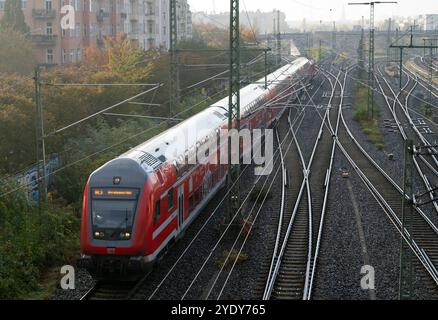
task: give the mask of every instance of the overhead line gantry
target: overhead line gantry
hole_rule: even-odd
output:
[[[348,5],[366,5],[370,6],[370,25],[369,48],[369,54],[368,77],[368,105],[367,103],[368,111],[368,117],[374,118],[374,86],[375,88],[374,73],[375,49],[374,34],[375,30],[374,27],[375,5],[378,4],[396,4],[399,2],[391,1],[374,1],[372,2],[368,2],[348,3]]]

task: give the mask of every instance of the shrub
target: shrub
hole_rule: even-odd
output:
[[[52,207],[40,211],[37,207],[28,204],[22,191],[18,191],[0,198],[0,221],[1,225],[0,234],[0,299],[10,299],[26,297],[26,295],[39,289],[39,281],[43,273],[49,268],[61,264],[66,264],[79,250],[79,220],[72,214],[72,210]],[[16,185],[10,182],[6,187],[0,187],[0,196]]]

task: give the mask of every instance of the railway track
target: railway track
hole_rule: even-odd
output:
[[[372,194],[397,230],[407,240],[410,236],[407,230],[402,230],[401,218],[402,216],[402,201],[403,191],[373,159],[365,150],[356,139],[349,128],[341,108],[341,116],[342,124],[339,129],[338,138],[338,146],[366,186]],[[427,289],[432,297],[438,297],[438,273],[436,267],[438,264],[438,230],[420,208],[415,208],[413,219],[412,237],[413,243],[411,248],[415,258],[415,266],[417,273],[427,284]]]
[[[413,158],[418,177],[422,182],[424,186],[424,192],[429,192],[430,201],[434,198],[433,192],[434,186],[438,185],[438,161],[432,153],[434,149],[417,127],[412,118],[409,111],[409,102],[417,85],[417,81],[406,73],[407,81],[403,88],[396,94],[391,85],[385,78],[379,68],[378,71],[382,80],[376,79],[389,109],[397,126],[399,132],[404,142],[411,138],[415,145],[422,145],[430,147],[429,154],[425,155],[415,156]],[[435,212],[438,212],[438,206],[434,201],[433,205]],[[392,106],[389,100],[393,101]]]
[[[138,282],[116,281],[111,282],[109,281],[98,281],[80,300],[128,300],[132,295],[136,289]]]
[[[419,68],[416,64],[414,59],[412,63],[413,63],[413,69],[409,68],[409,67],[405,68],[406,72],[411,76],[417,77],[419,81],[419,85],[425,89],[428,93],[430,90],[430,79],[423,76],[424,71],[420,69]],[[438,98],[438,88],[436,85],[432,85],[432,95],[436,98]]]
[[[294,150],[282,149],[282,166],[283,176],[287,177],[289,172],[300,172],[291,183],[283,183],[284,195],[283,201],[285,205],[280,208],[278,229],[272,257],[264,284],[259,286],[259,295],[266,299],[310,299],[318,254],[323,224],[323,219],[327,204],[328,186],[334,152],[330,152],[333,148],[333,141],[327,123],[331,121],[329,106],[334,102],[336,88],[329,79],[331,86],[331,94],[327,107],[321,116],[315,104],[307,108],[315,108],[315,112],[321,117],[321,126],[313,148],[312,154],[308,163],[306,163],[298,141],[295,130],[290,121],[290,117],[284,122],[283,126],[279,126],[279,135],[292,135],[294,144]],[[308,94],[309,101],[313,103],[312,97]]]

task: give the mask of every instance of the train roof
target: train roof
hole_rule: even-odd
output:
[[[274,89],[277,84],[281,81],[286,79],[297,72],[301,68],[309,61],[307,58],[301,57],[296,59],[290,63],[280,68],[272,73],[267,77],[268,87],[267,89],[264,88],[265,78],[260,79],[254,83],[247,86],[241,89],[240,95],[240,99],[241,111],[243,113],[246,106],[250,105],[254,100],[263,95],[268,91]],[[229,98],[225,96],[225,98],[219,101],[211,106],[222,107],[228,109]]]
[[[206,109],[155,137],[121,155],[118,159],[127,158],[135,160],[147,171],[153,172],[163,164],[168,161],[175,161],[182,155],[188,150],[177,150],[180,152],[175,152],[178,147],[181,147],[181,143],[190,149],[202,140],[213,133],[227,121],[228,117],[228,97],[226,97]],[[277,70],[268,76],[268,88],[264,89],[264,78],[241,89],[241,109],[244,113],[244,108],[258,98],[275,87],[278,82],[285,79],[295,73],[306,64],[309,60],[305,58],[299,58]]]
[[[177,149],[180,145],[194,146],[203,137],[197,137],[203,134],[206,136],[214,130],[222,125],[228,118],[227,110],[216,107],[210,107],[197,114],[166,131],[138,146],[133,148],[126,153],[120,156],[120,158],[131,158],[137,160],[146,170],[153,171],[158,168],[167,161],[173,161],[179,157],[173,151],[182,151]],[[187,150],[182,150],[183,154]],[[169,153],[171,158],[169,159]]]

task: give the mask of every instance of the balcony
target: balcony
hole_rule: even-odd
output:
[[[58,35],[32,35],[32,40],[36,45],[47,46],[51,46],[56,44],[57,36]]]
[[[53,19],[56,15],[56,14],[55,10],[39,9],[33,9],[32,12],[32,16],[36,19]]]
[[[103,22],[105,18],[109,18],[110,17],[110,13],[108,12],[101,11],[97,13],[96,16],[98,22]]]
[[[139,14],[135,12],[131,12],[130,15],[130,20],[133,21],[138,21],[139,19]]]

